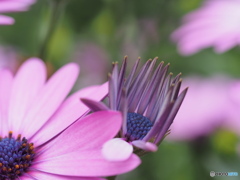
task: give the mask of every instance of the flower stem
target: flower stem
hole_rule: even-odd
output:
[[[58,22],[60,16],[63,11],[64,6],[65,4],[65,0],[51,0],[50,3],[51,9],[51,13],[48,28],[46,35],[41,46],[40,47],[39,57],[44,61],[46,61],[47,55],[47,48],[52,36],[54,33],[56,29]]]
[[[117,176],[111,176],[106,178],[109,180],[115,180]]]

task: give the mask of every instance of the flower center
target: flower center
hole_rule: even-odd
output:
[[[12,180],[16,179],[25,172],[26,172],[28,168],[31,164],[35,155],[33,143],[29,143],[27,139],[25,137],[21,138],[21,135],[18,135],[16,139],[12,137],[12,133],[10,130],[9,135],[3,138],[0,135],[0,180]]]
[[[147,118],[137,113],[127,113],[127,132],[125,136],[127,137],[127,141],[140,140],[144,138],[149,131],[153,125],[153,123]]]

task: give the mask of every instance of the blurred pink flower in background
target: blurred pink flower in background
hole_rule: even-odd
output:
[[[195,53],[199,51],[204,48],[213,47],[216,52],[221,53],[226,51],[235,46],[240,44],[240,7],[240,0],[206,0],[202,7],[186,15],[183,19],[183,25],[172,33],[171,37],[177,44],[179,52],[183,55],[190,55]]]
[[[206,79],[198,77],[190,77],[188,78],[184,78],[183,87],[188,86],[189,90],[187,95],[184,100],[182,105],[173,123],[171,128],[171,132],[167,139],[174,140],[192,140],[199,137],[207,135],[214,131],[217,128],[223,125],[224,121],[225,121],[229,118],[229,114],[230,104],[228,96],[227,98],[228,88],[230,83],[228,79],[219,77],[211,78]]]
[[[147,48],[155,43],[158,43],[160,39],[158,29],[158,24],[156,20],[155,19],[147,18],[143,18],[135,22],[136,21],[131,21],[120,28],[117,35],[120,40],[122,44],[121,47],[121,56],[123,55],[127,55],[129,59],[137,59],[141,53],[143,55]],[[134,64],[134,60],[133,62],[129,62],[130,67]]]
[[[224,126],[233,131],[239,135],[240,135],[240,80],[235,80],[230,84],[228,88],[228,92],[227,96],[229,99],[230,103],[228,104],[229,106],[228,110],[229,116],[229,118],[226,122],[225,120]]]
[[[27,11],[30,5],[31,5],[37,1],[35,0],[0,0],[0,13],[8,13],[14,12]],[[2,15],[0,14],[0,25],[10,25],[14,24],[14,19],[8,16]]]
[[[6,47],[0,46],[0,68],[5,68],[9,69],[13,72],[15,72],[20,62],[18,60],[17,53],[14,48],[10,47]]]
[[[80,44],[76,49],[74,54],[72,58],[74,62],[75,62],[81,66],[79,67],[85,67],[81,69],[81,75],[79,79],[79,84],[77,81],[77,87],[84,87],[89,85],[98,84],[103,82],[107,80],[107,74],[109,71],[110,66],[111,66],[109,62],[111,62],[109,59],[108,55],[102,47],[94,43],[89,42],[85,42],[85,43]]]
[[[141,48],[141,53],[145,48],[146,50],[148,46],[154,44],[154,43],[158,43],[160,39],[159,34],[158,27],[158,23],[155,19],[147,18],[143,18],[138,21],[137,26],[138,34],[136,39],[137,41],[138,46]]]

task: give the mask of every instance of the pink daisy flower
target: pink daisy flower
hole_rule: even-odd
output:
[[[101,153],[102,145],[116,135],[120,128],[122,119],[120,113],[111,111],[94,113],[84,117],[90,110],[78,100],[82,97],[89,97],[94,100],[100,101],[107,93],[107,84],[89,87],[79,91],[64,100],[74,84],[77,78],[79,70],[76,64],[71,63],[63,67],[53,75],[50,79],[46,81],[46,68],[43,62],[36,58],[32,58],[24,63],[20,68],[14,78],[11,72],[5,69],[0,69],[0,179],[5,180],[9,179],[13,180],[18,179],[24,180],[39,179],[52,179],[67,180],[71,179],[86,180],[99,180],[101,176],[110,176],[129,171],[139,165],[140,161],[138,157],[133,155],[124,162],[110,162],[104,159]]]
[[[0,0],[0,13],[7,13],[14,12],[27,11],[29,6],[36,2],[36,0]],[[10,17],[3,15],[0,14],[0,25],[10,25],[14,24],[14,19]]]
[[[167,75],[169,66],[169,64],[165,66],[163,62],[156,66],[157,58],[147,61],[141,69],[137,73],[137,69],[140,59],[137,60],[129,75],[127,77],[126,72],[127,61],[126,57],[119,71],[117,62],[114,64],[113,71],[109,78],[109,107],[100,102],[96,102],[92,100],[82,99],[83,102],[90,108],[95,111],[108,110],[117,110],[122,112],[123,116],[123,123],[118,138],[113,139],[105,143],[103,149],[103,154],[107,159],[119,161],[127,159],[134,152],[140,156],[148,152],[152,152],[156,151],[158,146],[166,135],[169,133],[169,129],[178,111],[187,92],[187,88],[180,92],[181,82],[182,84],[181,73],[174,78],[172,78],[172,73]]]
[[[240,0],[207,0],[202,7],[186,15],[183,19],[183,25],[172,33],[172,39],[177,43],[179,52],[184,55],[190,55],[195,53],[204,48],[213,47],[216,52],[221,53],[226,51],[230,49],[235,46],[240,44],[240,10]]]

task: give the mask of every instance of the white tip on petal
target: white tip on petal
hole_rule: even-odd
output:
[[[124,161],[128,159],[131,155],[133,151],[133,149],[132,145],[131,145],[125,141],[121,139],[117,138],[107,141],[103,146],[102,153],[102,154],[104,157],[106,159],[110,161]]]
[[[139,140],[135,141],[133,141],[132,144],[137,147],[144,150],[153,152],[157,151],[158,147],[154,144],[152,143]]]

